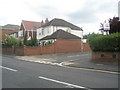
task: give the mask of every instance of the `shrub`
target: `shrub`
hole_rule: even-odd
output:
[[[113,33],[115,34],[105,35],[93,34],[89,35],[88,39],[88,43],[89,43],[92,50],[95,51],[120,51],[120,33]]]
[[[37,40],[34,36],[33,38],[30,39],[32,40],[28,40],[26,44],[28,46],[37,46]]]
[[[2,40],[2,45],[5,46],[9,47],[14,46],[19,46],[20,45],[20,41],[17,39],[11,36],[7,36],[7,37],[3,42]]]

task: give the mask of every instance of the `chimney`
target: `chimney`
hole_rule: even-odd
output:
[[[45,23],[45,24],[49,22],[48,18],[46,18]]]
[[[41,22],[41,26],[44,25],[43,19]]]

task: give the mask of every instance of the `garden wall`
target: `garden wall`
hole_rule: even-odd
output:
[[[120,61],[120,52],[92,52],[92,59],[96,61],[101,61],[108,62],[106,61],[116,62]]]
[[[26,46],[22,47],[17,47],[7,48],[3,48],[3,55],[4,53],[7,54],[5,53],[9,54],[22,55],[34,55],[49,54],[64,53],[70,53],[77,52],[81,52],[81,45],[83,45],[84,48],[83,49],[84,53],[85,52],[91,51],[88,44],[81,44],[82,42],[79,40],[57,40],[56,42],[50,45],[46,46],[31,47]]]
[[[83,52],[90,52],[91,50],[91,49],[88,43],[83,43]]]
[[[12,47],[4,47],[3,49],[2,47],[2,53],[5,54],[3,53],[8,54],[14,54],[14,48]]]

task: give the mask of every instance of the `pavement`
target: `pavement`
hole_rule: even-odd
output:
[[[16,58],[20,60],[24,60],[32,62],[41,63],[55,65],[64,66],[76,68],[82,68],[86,69],[101,70],[114,72],[118,72],[120,69],[118,68],[120,68],[117,62],[103,62],[93,61],[91,58],[91,53],[89,52],[85,52],[87,53],[75,53],[63,54],[59,54],[43,55],[38,55],[26,56],[22,56],[8,55],[4,55],[2,56],[12,57]]]

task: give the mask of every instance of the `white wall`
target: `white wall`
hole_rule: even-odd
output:
[[[23,31],[22,30],[18,32],[18,37],[24,36],[23,35]]]
[[[9,35],[13,37],[17,39],[18,39],[17,35],[19,35],[17,33],[13,33]]]
[[[48,35],[51,35],[53,32],[53,27],[52,26],[48,26],[44,28],[43,28],[42,27],[37,29],[37,39],[40,39]],[[42,35],[42,29],[43,29],[44,33]]]
[[[37,30],[37,39],[40,39],[48,35],[50,35],[57,31],[57,30],[61,29],[75,35],[80,37],[83,38],[83,31],[76,30],[72,30],[72,29],[68,27],[56,26],[48,26],[43,28],[42,27],[38,29]],[[44,30],[44,34],[42,36],[42,29]]]
[[[79,37],[83,38],[83,31],[75,30],[71,30],[71,33]]]

